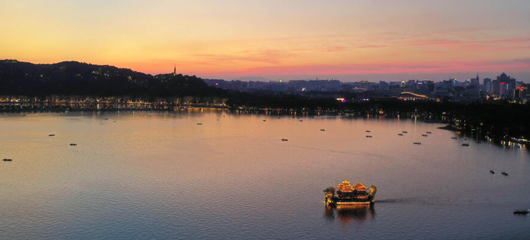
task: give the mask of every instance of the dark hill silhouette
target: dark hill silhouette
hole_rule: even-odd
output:
[[[0,60],[0,95],[14,95],[37,96],[60,95],[113,96],[155,97],[212,96],[224,95],[224,91],[209,86],[199,78],[195,76],[165,74],[155,75],[146,74],[126,69],[105,65],[96,65],[72,61],[62,62],[54,64],[35,64],[13,60]]]

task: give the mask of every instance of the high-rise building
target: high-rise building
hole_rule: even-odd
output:
[[[516,79],[512,78],[505,73],[503,73],[499,76],[497,76],[497,79],[492,82],[492,93],[497,95],[500,99],[501,98],[513,97],[514,91],[516,87]]]
[[[492,91],[492,85],[491,87],[492,80],[489,78],[485,78],[483,79],[484,91],[487,93],[491,93]]]
[[[480,82],[479,81],[480,79],[478,74],[477,72],[477,76],[476,78],[472,78],[470,82],[471,86],[478,87]]]

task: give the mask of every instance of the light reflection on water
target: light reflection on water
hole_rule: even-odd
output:
[[[491,239],[530,236],[529,217],[512,215],[513,209],[530,207],[530,169],[527,151],[468,140],[470,147],[461,147],[464,138],[453,140],[454,132],[437,129],[441,124],[427,124],[408,119],[355,119],[331,117],[301,118],[251,115],[241,115],[218,112],[190,113],[111,112],[98,114],[91,113],[6,115],[0,116],[0,157],[12,158],[13,162],[0,164],[0,239],[114,238],[129,239],[201,238],[316,239],[363,237],[373,239],[406,238],[435,239]],[[322,190],[345,180],[378,186],[375,207],[344,210],[326,209]],[[501,170],[509,172],[509,177],[500,175]],[[488,172],[492,169],[498,171],[494,176]],[[369,129],[372,138],[365,138]],[[423,137],[428,130],[433,133]],[[409,132],[400,137],[402,131]]]

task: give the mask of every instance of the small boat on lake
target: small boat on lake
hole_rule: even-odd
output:
[[[365,132],[370,133],[371,131],[370,130],[366,130]]]
[[[490,170],[490,173],[495,174],[495,171],[494,170]]]
[[[368,135],[367,134],[366,138],[372,138],[374,136]]]
[[[529,209],[525,209],[521,210],[518,210],[514,211],[514,214],[518,214],[525,215],[530,213]]]
[[[403,134],[401,133],[397,134],[400,136],[403,136]]]
[[[413,144],[417,145],[421,145],[421,142],[414,142]]]
[[[204,125],[201,123],[197,123],[197,125]]]
[[[427,137],[429,135],[425,134],[422,134],[423,137]]]
[[[55,136],[55,134],[49,134],[50,138],[51,137]]]
[[[320,131],[327,131],[324,129],[320,129]]]
[[[429,131],[425,132],[428,134],[432,134],[433,133]]]
[[[288,141],[288,139],[281,139],[281,141]]]
[[[351,185],[349,181],[344,181],[340,184],[338,184],[336,189],[333,187],[329,187],[324,190],[326,202],[326,204],[334,206],[362,205],[374,204],[375,199],[375,195],[378,189],[374,186],[366,187],[361,183],[359,182],[355,185]]]
[[[464,143],[462,144],[461,145],[461,146],[468,147],[469,147],[469,144],[468,143]]]
[[[13,159],[4,158],[3,161],[6,162],[11,162],[12,160]]]
[[[509,174],[504,171],[502,171],[501,174],[505,176],[509,176],[507,175]]]
[[[70,146],[77,146],[77,144],[75,143],[70,143]]]
[[[457,137],[451,137],[451,139],[457,139]]]
[[[406,131],[402,131],[402,133],[409,133]]]

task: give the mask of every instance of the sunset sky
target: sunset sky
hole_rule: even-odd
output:
[[[156,1],[134,0],[19,0],[0,0],[0,59],[13,59],[36,63],[52,63],[69,60],[122,67],[153,74],[171,72],[175,64],[179,72],[206,78],[232,79],[258,77],[275,80],[336,78],[343,81],[384,80],[388,81],[429,78],[438,81],[449,77],[472,78],[478,71],[482,77],[494,77],[504,72],[523,81],[530,82],[530,0],[399,0],[321,0],[160,0]]]

